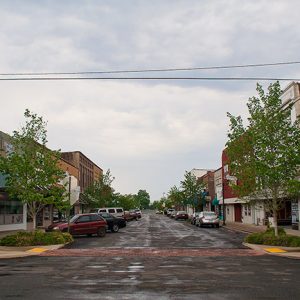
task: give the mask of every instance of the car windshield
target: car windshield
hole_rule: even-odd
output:
[[[75,215],[70,219],[70,223],[73,223],[77,220],[78,216],[79,215]]]
[[[210,217],[215,216],[217,215],[213,212],[204,212],[204,216],[212,216]]]
[[[178,214],[185,214],[187,212],[183,211],[178,211]]]

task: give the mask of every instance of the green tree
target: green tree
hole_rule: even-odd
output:
[[[168,193],[168,198],[172,203],[173,206],[184,206],[185,203],[184,202],[185,197],[184,192],[180,190],[177,186],[173,186]]]
[[[58,164],[60,157],[60,151],[51,151],[46,147],[47,141],[47,132],[46,127],[47,123],[40,117],[26,109],[24,115],[26,120],[25,124],[20,131],[14,131],[12,139],[13,151],[9,153],[4,157],[0,157],[0,171],[6,175],[6,187],[10,195],[17,198],[27,205],[27,209],[28,215],[32,218],[34,230],[36,227],[36,214],[47,204],[56,204],[58,207],[62,202],[64,197],[65,187],[56,183],[65,176],[64,172],[59,169]]]
[[[184,176],[184,180],[182,181],[181,182],[181,186],[184,197],[184,205],[188,204],[193,206],[194,208],[198,201],[201,193],[204,187],[191,172],[186,171]]]
[[[236,117],[228,113],[230,120],[230,129],[228,134],[227,151],[230,174],[236,176],[239,184],[232,185],[233,189],[237,192],[240,197],[248,199],[250,203],[255,203],[258,201],[264,205],[265,209],[271,213],[274,219],[275,234],[278,235],[277,218],[277,213],[283,206],[286,200],[300,193],[300,182],[295,179],[299,176],[300,156],[300,135],[299,120],[291,125],[290,116],[290,107],[283,109],[280,98],[281,92],[280,86],[278,82],[269,85],[267,94],[259,84],[257,85],[258,97],[254,97],[250,98],[247,105],[249,113],[248,125],[244,126],[241,116]]]
[[[82,196],[81,203],[89,207],[90,208],[98,208],[110,206],[113,206],[114,196],[113,197],[114,190],[111,185],[115,178],[114,178],[111,173],[109,168],[104,175],[99,177],[99,179],[93,183],[93,184],[86,188]]]
[[[124,209],[125,210],[129,210],[138,207],[138,203],[136,198],[135,195],[129,194],[122,195],[122,194],[117,193],[113,195],[115,200],[114,199],[115,206],[123,207]]]
[[[135,196],[137,204],[137,207],[144,209],[145,209],[149,208],[150,204],[150,197],[149,193],[145,190],[139,190],[137,194]]]

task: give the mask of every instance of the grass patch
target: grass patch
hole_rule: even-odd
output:
[[[259,233],[253,233],[245,237],[244,241],[247,243],[255,244],[268,245],[276,246],[293,247],[300,247],[300,237],[288,235],[286,233],[283,228],[278,228],[278,236],[276,237],[275,235],[274,228],[269,228],[271,229],[267,229],[265,232]]]
[[[47,245],[64,244],[70,242],[74,241],[73,240],[72,236],[68,233],[54,232],[45,232],[37,230],[38,231],[30,232],[18,232],[15,234],[6,236],[0,240],[0,245],[3,246],[30,246]]]

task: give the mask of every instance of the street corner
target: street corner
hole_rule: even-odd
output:
[[[251,244],[247,243],[243,243],[243,245],[252,249],[256,251],[271,255],[285,257],[289,258],[300,259],[300,248],[298,247],[283,247],[279,246],[263,245]]]
[[[22,247],[6,247],[4,246],[0,247],[0,259],[14,258],[18,258],[32,256],[39,255],[47,251],[60,249],[61,248],[65,246],[64,244],[61,244],[57,245],[40,246]]]

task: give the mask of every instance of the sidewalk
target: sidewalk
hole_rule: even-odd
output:
[[[249,233],[264,232],[267,228],[267,226],[250,224],[247,224],[235,222],[226,222],[226,226],[222,226],[227,229],[237,231]],[[300,230],[295,230],[287,228],[284,228],[285,232],[289,235],[299,236],[300,238]]]
[[[10,247],[0,246],[0,259],[5,258],[17,258],[30,256],[39,255],[43,252],[50,250],[55,250],[60,248],[64,246],[64,244],[60,244],[58,245],[40,246],[20,247]]]
[[[283,247],[279,246],[259,245],[254,244],[242,243],[246,246],[256,251],[262,252],[268,254],[296,259],[300,259],[300,247]],[[264,232],[267,228],[267,226],[258,225],[250,224],[246,224],[234,222],[226,222],[226,225],[222,227],[228,230],[241,232],[250,233]],[[300,230],[296,230],[284,228],[287,234],[300,237]]]
[[[0,259],[3,258],[15,258],[31,256],[38,255],[42,253],[43,252],[50,250],[55,250],[60,248],[64,246],[63,244],[57,244],[59,245],[39,246],[18,247],[12,247],[0,246]],[[0,239],[8,235],[14,234],[22,230],[17,230],[15,231],[6,231],[0,232]]]

